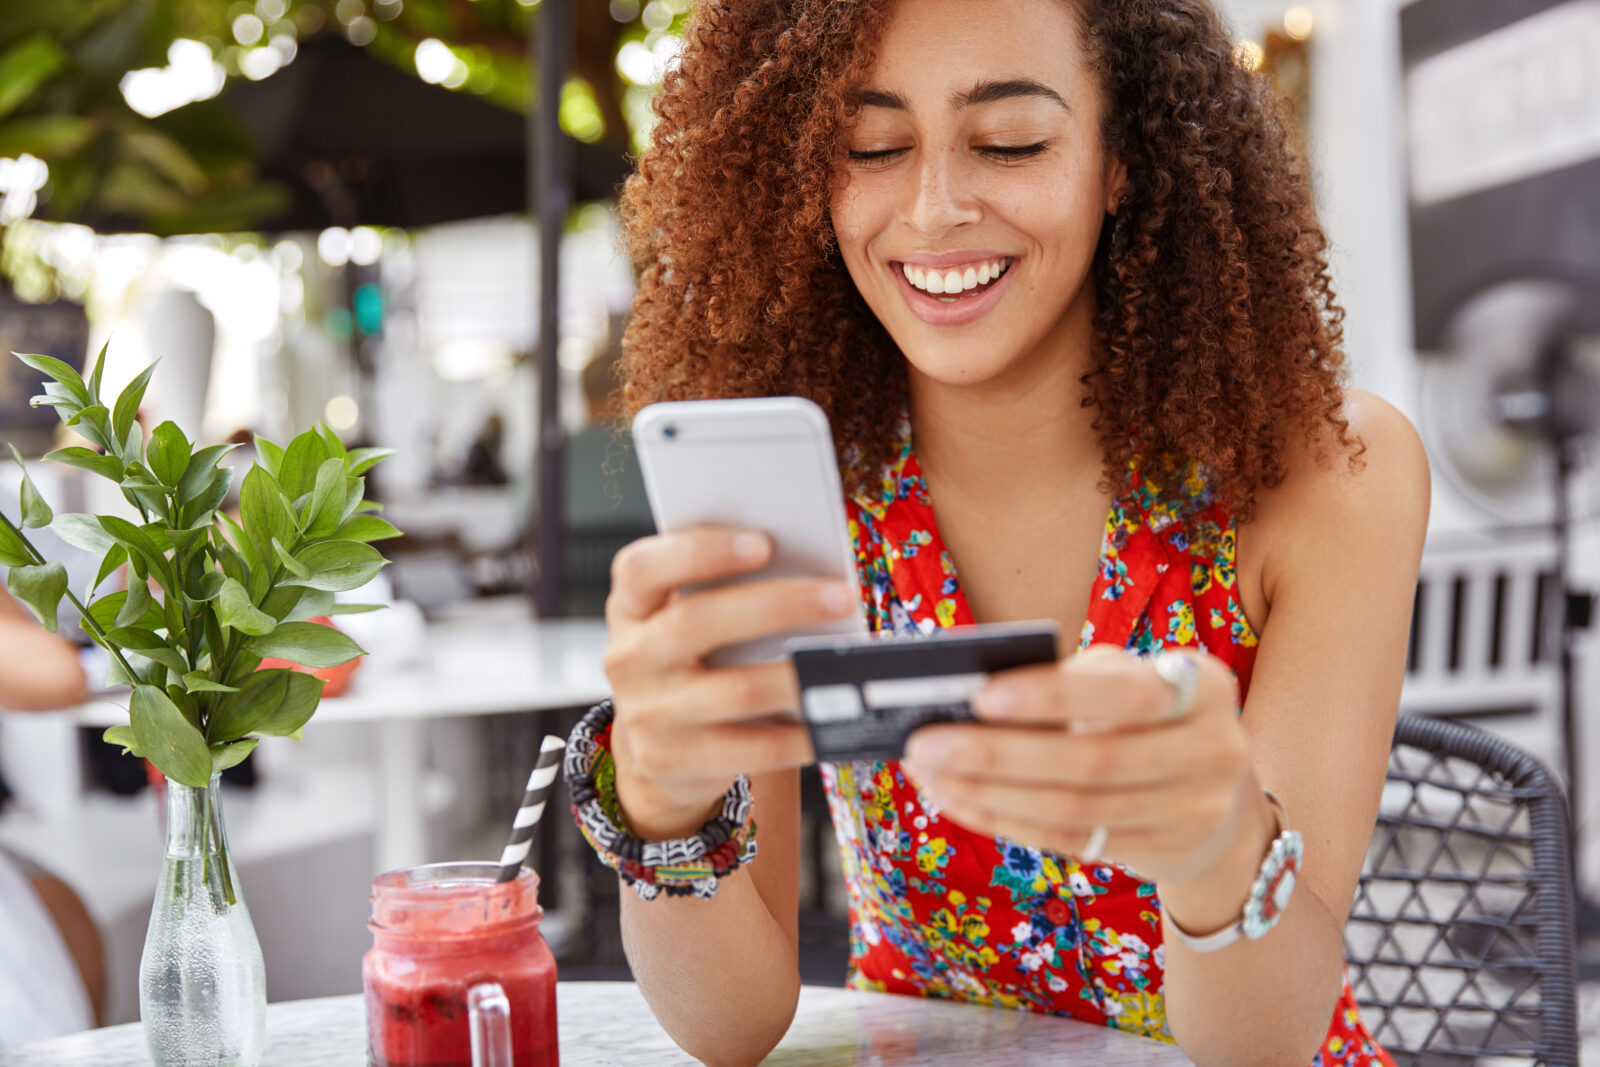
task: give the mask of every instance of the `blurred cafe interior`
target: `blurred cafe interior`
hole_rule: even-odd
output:
[[[389,565],[360,588],[333,592],[323,605],[384,605],[332,619],[367,655],[323,669],[323,701],[300,739],[270,738],[222,775],[228,834],[275,1003],[360,994],[374,875],[423,863],[498,859],[545,734],[565,737],[583,711],[606,696],[604,608],[614,553],[654,528],[617,395],[635,278],[622,245],[616,193],[652,130],[651,99],[677,58],[696,0],[6,0],[0,26],[0,442],[0,511],[18,526],[35,495],[63,516],[129,512],[115,484],[43,455],[86,442],[48,406],[29,405],[43,376],[11,352],[59,359],[115,396],[158,360],[134,415],[145,434],[170,420],[200,447],[227,444],[235,477],[316,423],[344,449],[392,449],[363,486],[401,536],[377,542]],[[1353,384],[1395,404],[1422,433],[1432,472],[1432,513],[1411,625],[1401,719],[1466,724],[1501,747],[1473,747],[1422,727],[1397,739],[1384,804],[1345,943],[1353,989],[1372,1030],[1401,1063],[1469,1063],[1439,1050],[1472,1047],[1489,1063],[1563,1063],[1577,1040],[1600,1063],[1600,894],[1600,652],[1592,612],[1600,571],[1600,8],[1592,0],[1215,0],[1237,43],[1234,58],[1291,101],[1330,246]],[[165,787],[153,765],[100,740],[127,717],[113,661],[63,604],[58,633],[75,644],[84,682],[0,714],[0,838],[71,951],[90,1026],[137,1023],[140,963],[161,874]],[[532,846],[547,941],[565,982],[630,978],[618,926],[619,887],[573,826],[559,782]],[[850,901],[816,768],[802,777],[801,976],[809,986],[845,985]],[[95,584],[96,544],[55,523],[26,531],[78,591]],[[80,1030],[0,1006],[0,1049]],[[0,676],[27,645],[2,638]],[[0,915],[0,968],[26,951],[7,944]]]

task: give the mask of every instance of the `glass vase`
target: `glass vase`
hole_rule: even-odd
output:
[[[165,857],[141,960],[139,989],[140,1011],[150,1058],[156,1067],[258,1067],[265,1047],[266,988],[263,958],[228,849],[221,809],[219,775],[213,774],[206,790],[168,781]]]

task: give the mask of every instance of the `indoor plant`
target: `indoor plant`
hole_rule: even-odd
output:
[[[265,990],[260,951],[238,888],[218,803],[218,773],[245,758],[263,736],[297,736],[321,698],[322,680],[287,668],[259,670],[265,656],[318,668],[345,662],[363,653],[347,635],[307,618],[371,608],[333,603],[334,593],[362,587],[386,562],[369,542],[399,535],[364,498],[364,473],[390,450],[348,449],[322,426],[298,435],[285,449],[258,437],[259,459],[241,479],[237,520],[224,511],[234,472],[217,464],[235,445],[197,449],[171,421],[154,428],[147,441],[136,416],[154,365],[135,378],[108,408],[100,396],[103,350],[87,380],[64,362],[41,355],[17,356],[49,378],[35,404],[54,406],[64,423],[97,447],[67,446],[45,456],[116,481],[139,521],[118,515],[54,514],[23,473],[20,528],[0,513],[0,564],[10,567],[7,587],[53,631],[63,595],[79,609],[87,636],[111,655],[113,682],[131,686],[129,725],[107,729],[104,739],[150,761],[169,779],[167,853],[141,966],[140,1004],[152,1057],[156,1064],[258,1064],[264,1037]],[[47,526],[70,544],[103,556],[93,587],[80,602],[61,562],[46,560],[23,531]],[[126,590],[96,592],[126,566]]]

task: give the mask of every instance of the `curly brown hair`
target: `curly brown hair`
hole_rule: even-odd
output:
[[[1156,476],[1192,459],[1208,465],[1214,490],[1248,519],[1258,490],[1282,481],[1287,436],[1301,434],[1320,458],[1334,445],[1358,464],[1361,447],[1343,416],[1342,312],[1332,292],[1323,236],[1285,106],[1261,77],[1241,67],[1214,9],[1204,0],[1072,0],[1104,101],[1102,132],[1106,149],[1128,163],[1125,202],[1102,232],[1092,272],[1096,293],[1095,344],[1083,383],[1103,450],[1108,491],[1137,454]],[[852,284],[836,247],[829,210],[845,133],[859,105],[852,94],[870,69],[894,0],[703,0],[687,29],[684,53],[655,101],[655,139],[624,188],[622,211],[629,251],[641,277],[623,357],[626,413],[657,400],[788,394],[809,397],[829,414],[842,455],[859,457],[846,474],[857,488],[867,485],[891,450],[906,392],[905,360]]]

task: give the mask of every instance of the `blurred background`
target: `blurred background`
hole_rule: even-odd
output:
[[[0,6],[0,351],[44,352],[78,365],[109,342],[104,385],[114,391],[159,356],[142,418],[175,421],[209,441],[282,438],[320,419],[351,443],[396,448],[367,489],[407,537],[385,544],[387,613],[341,618],[372,653],[297,745],[267,743],[239,773],[228,816],[276,1000],[357,991],[371,873],[400,864],[495,855],[539,739],[603,692],[601,612],[611,554],[651,526],[626,439],[613,432],[615,367],[633,288],[613,209],[630,153],[650,142],[650,96],[678,54],[688,0],[11,0]],[[1600,573],[1600,5],[1590,0],[1319,0],[1310,4],[1220,0],[1242,64],[1262,71],[1292,104],[1329,234],[1354,384],[1395,402],[1424,432],[1434,470],[1433,518],[1413,629],[1404,712],[1469,718],[1535,753],[1573,783],[1579,887],[1600,895],[1600,730],[1592,604]],[[158,858],[156,810],[140,768],[113,757],[97,739],[104,709],[53,716],[0,714],[0,843],[45,861],[80,897],[106,942],[105,1023],[136,1018],[135,976]],[[565,835],[544,830],[541,859],[552,916],[545,928],[568,976],[626,973],[609,914],[616,889]],[[842,980],[844,899],[816,782],[807,783],[806,977]],[[28,408],[36,377],[10,358],[0,362],[0,434],[32,459],[65,442],[52,411]],[[91,479],[38,463],[32,477],[62,512],[111,509]],[[14,515],[19,473],[0,462],[0,507]],[[92,688],[104,675],[85,653]]]

